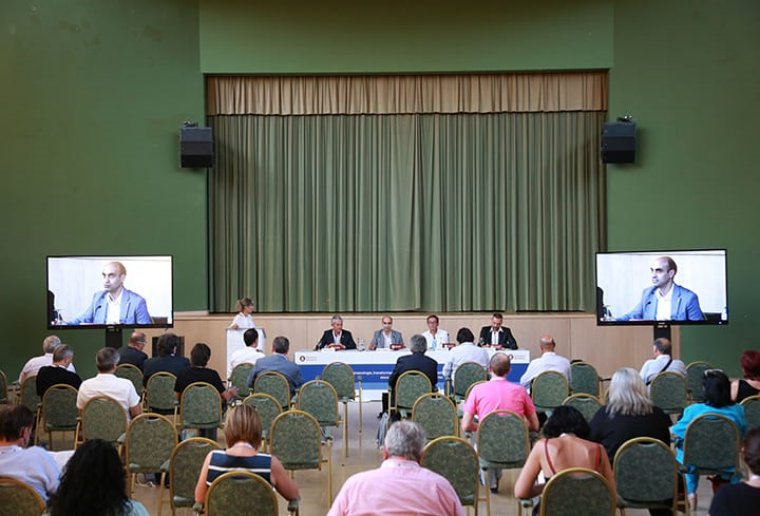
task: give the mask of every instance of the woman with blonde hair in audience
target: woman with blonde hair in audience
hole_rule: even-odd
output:
[[[287,474],[282,464],[276,457],[259,452],[262,435],[262,426],[257,413],[251,406],[239,405],[229,410],[225,419],[224,430],[227,450],[214,450],[208,454],[203,464],[195,490],[195,501],[204,503],[208,488],[214,479],[231,470],[244,470],[258,475],[268,482],[287,500],[295,500],[299,498],[299,492],[296,484]]]
[[[740,361],[744,379],[734,380],[731,385],[731,399],[738,403],[749,397],[760,394],[760,351],[756,350],[747,350],[742,353]]]

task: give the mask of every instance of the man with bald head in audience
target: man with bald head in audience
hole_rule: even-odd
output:
[[[147,343],[147,338],[144,332],[134,331],[131,335],[126,346],[119,348],[120,359],[119,364],[130,364],[136,366],[142,371],[144,368],[144,362],[148,359],[148,355],[143,351]]]
[[[525,372],[520,379],[520,384],[530,390],[530,385],[534,378],[545,371],[555,371],[560,373],[570,381],[571,373],[570,361],[566,358],[559,355],[555,352],[556,344],[552,336],[548,335],[544,335],[540,341],[541,356],[531,361]]]
[[[41,367],[52,365],[53,361],[53,353],[56,347],[61,344],[61,340],[55,335],[50,335],[43,340],[43,355],[28,360],[22,369],[19,378],[19,383],[23,383],[24,380],[29,377],[36,376]],[[68,370],[72,372],[76,372],[73,364],[71,362],[67,367]]]

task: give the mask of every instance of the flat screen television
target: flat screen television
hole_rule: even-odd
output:
[[[700,325],[723,325],[728,323],[726,249],[707,250],[601,252],[596,254],[596,282],[597,290],[596,317],[598,325],[653,325],[657,324]]]
[[[167,255],[123,256],[47,256],[47,287],[48,293],[47,314],[48,328],[132,328],[173,327],[173,257]]]

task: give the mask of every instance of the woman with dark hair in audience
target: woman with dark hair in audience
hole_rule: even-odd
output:
[[[683,442],[688,425],[697,418],[705,414],[718,414],[726,417],[733,421],[737,426],[742,436],[746,431],[746,425],[743,407],[730,399],[730,381],[723,371],[715,369],[705,370],[704,383],[705,402],[692,404],[685,409],[681,418],[671,429],[671,434],[676,437],[676,457],[679,463],[683,464]],[[696,510],[697,500],[696,495],[699,479],[698,475],[686,472],[685,479],[687,496],[692,509]],[[726,471],[719,477],[724,480],[733,479],[735,471],[731,469]]]
[[[710,516],[755,516],[760,508],[760,428],[756,428],[747,433],[742,449],[742,456],[751,473],[749,479],[739,484],[726,486],[717,491],[712,501],[709,512]]]
[[[202,467],[195,489],[195,501],[204,503],[208,487],[217,477],[231,470],[246,470],[258,475],[271,484],[286,500],[295,500],[299,498],[298,488],[294,481],[289,477],[280,461],[274,456],[258,452],[262,436],[262,426],[257,413],[251,406],[239,405],[229,410],[225,418],[224,431],[227,449],[213,451],[208,454]]]
[[[760,351],[756,350],[747,350],[742,353],[740,361],[744,379],[734,380],[731,385],[731,399],[740,404],[746,398],[760,394]]]
[[[666,445],[670,445],[670,418],[659,408],[654,406],[647,393],[647,389],[638,372],[631,368],[620,368],[613,374],[607,394],[607,404],[599,409],[590,422],[590,440],[602,444],[605,448],[611,463],[619,447],[627,441],[637,437],[650,437],[663,441]]]
[[[614,477],[607,454],[601,445],[587,440],[590,430],[588,423],[577,409],[567,406],[561,406],[556,408],[543,427],[542,431],[544,438],[536,442],[519,475],[514,488],[514,495],[519,498],[529,498],[539,495],[543,490],[545,483],[536,483],[541,472],[547,482],[556,473],[569,468],[580,467],[595,470],[608,480],[614,491],[615,487]]]
[[[125,488],[125,472],[124,467],[114,446],[106,441],[95,439],[86,442],[79,447],[68,462],[65,467],[58,492],[52,496],[46,513],[50,516],[68,516],[77,515],[100,516],[149,516],[148,511],[140,502],[128,498]]]

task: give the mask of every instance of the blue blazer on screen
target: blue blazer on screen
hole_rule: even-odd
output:
[[[148,312],[146,301],[139,295],[125,288],[122,292],[121,305],[119,321],[120,324],[151,324],[152,320]],[[106,320],[108,304],[106,297],[108,291],[104,290],[96,293],[93,297],[91,304],[87,310],[77,318],[67,322],[69,325],[90,324],[106,324]]]
[[[682,286],[673,283],[673,289],[671,301],[671,320],[678,321],[700,321],[705,319],[704,315],[700,307],[697,294]],[[657,298],[656,291],[657,287],[652,286],[647,288],[643,291],[641,301],[629,312],[617,318],[617,320],[656,320],[657,314]]]

